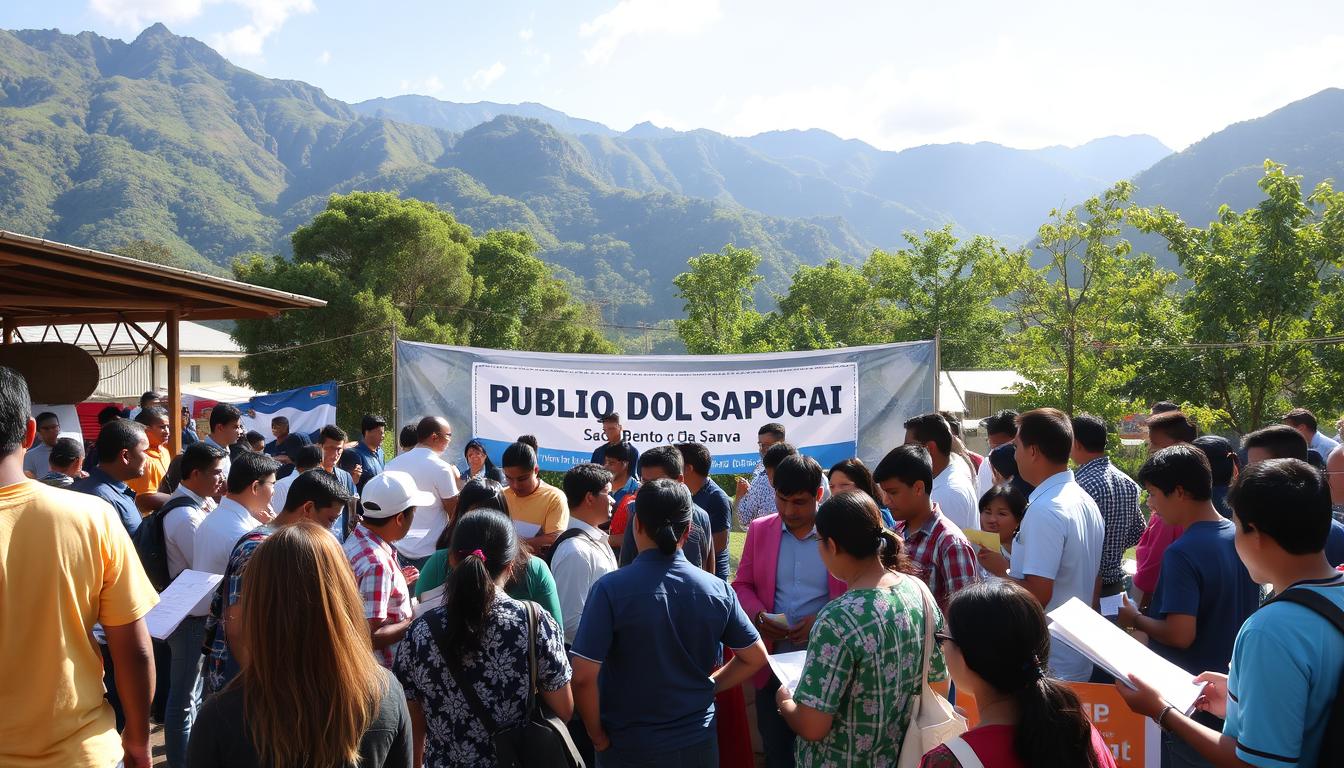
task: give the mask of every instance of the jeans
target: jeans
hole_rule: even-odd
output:
[[[778,679],[772,676],[768,683],[756,692],[755,705],[758,728],[760,734],[765,755],[766,768],[795,768],[795,734],[779,712],[776,703],[776,694],[780,686]]]
[[[644,750],[619,750],[612,748],[597,754],[596,764],[597,768],[718,768],[719,764],[717,737],[712,737],[701,744],[681,749]]]
[[[184,768],[187,764],[187,743],[202,697],[202,647],[205,631],[205,617],[187,616],[167,640],[171,653],[170,676],[164,725],[166,756],[169,768]]]
[[[1212,764],[1200,755],[1195,749],[1173,734],[1163,731],[1161,737],[1161,768],[1212,768]],[[1223,724],[1222,720],[1206,712],[1197,712],[1191,717],[1197,722],[1215,730],[1221,732]]]

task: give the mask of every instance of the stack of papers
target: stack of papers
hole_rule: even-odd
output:
[[[1051,637],[1069,645],[1128,685],[1129,675],[1134,674],[1156,689],[1166,701],[1186,714],[1192,713],[1204,685],[1193,683],[1193,676],[1155,653],[1094,611],[1077,597],[1049,613]]]
[[[427,612],[442,605],[445,594],[445,584],[433,589],[426,591],[419,599],[417,604],[414,609],[414,618],[419,618]]]
[[[176,629],[190,612],[208,595],[213,593],[224,576],[187,569],[183,571],[159,596],[159,603],[144,617],[151,637],[165,641]]]

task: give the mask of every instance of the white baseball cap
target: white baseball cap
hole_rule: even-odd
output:
[[[426,506],[437,501],[433,493],[419,490],[410,474],[397,471],[385,471],[369,480],[365,485],[360,495],[364,516],[377,519],[393,517],[411,507]]]

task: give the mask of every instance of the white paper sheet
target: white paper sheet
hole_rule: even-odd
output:
[[[214,592],[217,586],[224,577],[220,575],[187,569],[183,571],[159,596],[159,603],[144,617],[151,637],[165,641],[192,610],[208,595]]]
[[[1101,615],[1108,617],[1112,617],[1117,616],[1120,608],[1123,604],[1124,600],[1124,594],[1120,593],[1112,596],[1104,596],[1100,598]]]
[[[518,537],[523,538],[533,538],[540,532],[541,526],[536,524],[520,521],[514,518],[513,523]]]
[[[767,659],[769,667],[781,684],[791,692],[795,690],[802,676],[806,657],[806,650],[787,653],[769,655]]]
[[[428,611],[441,605],[445,594],[445,586],[441,585],[425,592],[420,598],[414,610],[414,617],[418,618]]]
[[[421,540],[429,534],[430,529],[424,528],[411,528],[407,533],[405,537],[397,543],[400,545],[407,545]]]
[[[1135,674],[1157,689],[1164,699],[1189,715],[1204,686],[1193,682],[1194,676],[1161,657],[1114,625],[1077,598],[1073,598],[1049,613],[1051,634],[1055,640],[1066,643],[1126,683],[1130,674]]]

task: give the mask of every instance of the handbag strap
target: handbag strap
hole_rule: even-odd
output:
[[[932,596],[924,582],[917,577],[906,575],[905,578],[913,580],[920,592],[923,606],[925,632],[924,633],[922,673],[920,681],[922,686],[927,684],[928,677],[930,673],[934,630],[934,623],[932,619]]]
[[[526,710],[529,717],[535,710],[536,704],[537,674],[536,641],[538,617],[538,605],[532,601],[525,601],[528,611],[528,619],[529,637],[528,646],[529,680]]]
[[[456,656],[449,652],[445,640],[444,612],[440,612],[438,632],[430,632],[435,639],[449,674],[475,716],[486,728],[489,733],[493,734],[499,730],[495,721],[486,708],[473,687],[465,683],[458,673],[456,667],[459,662]]]
[[[945,745],[954,756],[962,768],[984,768],[983,762],[968,743],[959,735],[945,742]]]

